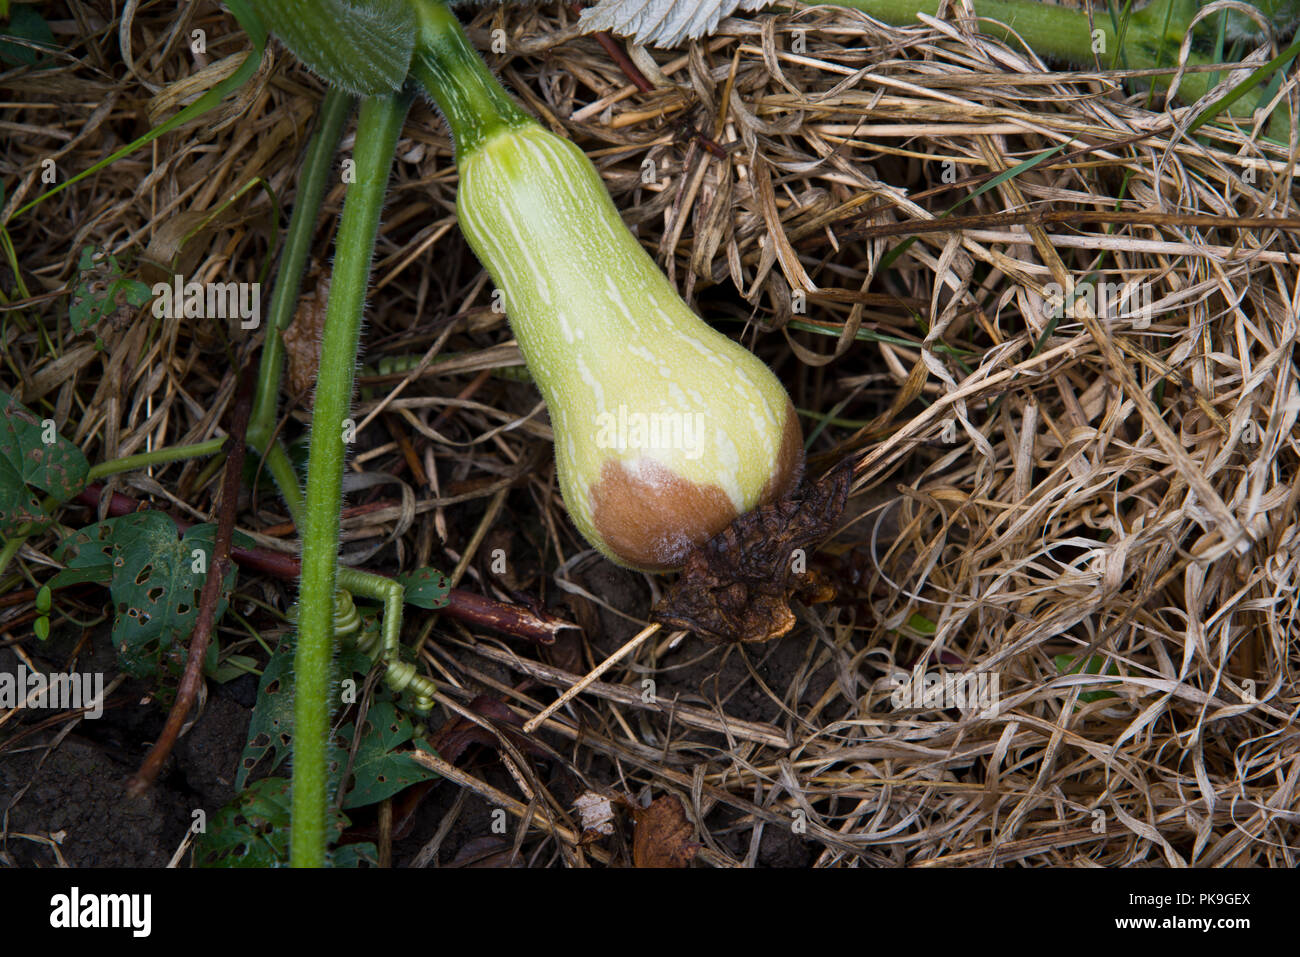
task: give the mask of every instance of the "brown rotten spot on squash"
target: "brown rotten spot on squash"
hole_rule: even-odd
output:
[[[592,519],[604,543],[623,563],[645,570],[659,572],[681,568],[692,548],[719,534],[736,520],[738,514],[729,496],[716,484],[704,485],[685,479],[651,458],[642,458],[632,468],[613,458],[603,463],[598,481],[591,486]],[[798,482],[803,466],[802,435],[793,405],[788,403],[781,445],[772,475],[765,483],[757,504],[764,504],[786,494]]]

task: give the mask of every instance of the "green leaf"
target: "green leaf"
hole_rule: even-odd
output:
[[[115,615],[113,638],[121,668],[134,677],[157,679],[162,702],[169,701],[184,669],[188,644],[198,613],[199,598],[214,548],[215,525],[209,524],[194,525],[178,540],[174,522],[162,512],[144,511],[109,519],[76,532],[60,545],[55,555],[77,573],[110,574],[109,584]],[[220,621],[238,574],[234,563],[230,563],[224,576],[216,610],[216,621]],[[217,649],[215,640],[210,647],[209,669],[215,666]],[[52,581],[53,588],[63,584],[61,571]]]
[[[392,702],[376,700],[369,708],[352,768],[353,784],[343,804],[343,808],[355,808],[380,801],[397,793],[409,786],[436,777],[435,773],[414,761],[409,754],[394,750],[414,736],[414,728],[409,718],[396,710]],[[339,733],[345,739],[352,740],[356,728],[350,724]]]
[[[256,660],[250,656],[237,654],[232,654],[219,661],[215,669],[210,672],[209,676],[219,684],[223,684],[248,674],[255,672]]]
[[[262,673],[255,706],[249,725],[247,741],[241,757],[235,783],[236,789],[243,789],[249,774],[268,752],[272,758],[266,773],[273,773],[288,755],[291,749],[293,716],[292,669],[295,640],[291,634],[282,639]]]
[[[1054,661],[1059,674],[1071,674],[1080,673],[1079,666],[1079,660],[1069,655],[1056,655]],[[1085,703],[1090,703],[1099,700],[1119,697],[1115,692],[1103,690],[1080,692],[1079,701]],[[1102,664],[1104,660],[1104,656],[1092,656],[1087,662],[1081,673],[1096,675],[1101,673]],[[1116,663],[1112,660],[1105,674],[1115,676],[1119,675]]]
[[[326,859],[326,866],[336,868],[359,868],[363,862],[373,867],[378,867],[378,850],[372,842],[342,845],[327,852]]]
[[[0,40],[0,61],[13,66],[32,66],[45,57],[32,45],[53,49],[57,48],[51,29],[41,14],[38,4],[16,4],[8,9],[9,24],[3,28],[2,36],[26,42],[19,43]],[[0,17],[6,14],[1,10]]]
[[[80,275],[69,310],[69,318],[74,332],[79,334],[94,326],[111,313],[128,306],[137,308],[148,302],[152,296],[151,287],[141,282],[125,277],[117,258],[109,254],[102,263],[95,263],[93,247],[83,247],[78,265]]]
[[[280,778],[264,778],[240,793],[213,817],[206,830],[195,842],[195,863],[201,867],[256,867],[261,868],[283,866],[288,860],[290,801],[290,781]]]
[[[405,602],[426,609],[437,609],[447,606],[450,583],[446,575],[434,569],[425,567],[412,572],[398,575],[397,580],[403,585]]]
[[[394,92],[400,88],[408,71],[416,35],[415,17],[410,5],[399,0],[261,0],[259,11],[267,26],[300,61],[325,80],[349,93],[368,96]]]
[[[917,633],[923,635],[934,635],[937,631],[937,624],[919,613],[913,613],[909,618],[907,626]]]
[[[243,788],[252,770],[269,754],[270,760],[265,773],[272,774],[292,751],[294,708],[292,670],[296,645],[296,633],[283,636],[263,671],[244,749],[242,753],[235,783],[237,789]],[[344,649],[334,659],[333,665],[336,676],[348,676],[369,670],[369,659],[353,649]],[[329,776],[332,782],[331,792],[336,792],[338,779],[346,762],[346,752],[331,741]]]
[[[89,564],[85,567],[71,568],[65,568],[52,577],[49,584],[53,588],[64,588],[79,584],[91,583],[107,585],[112,581],[112,568],[111,553],[103,564]],[[107,535],[111,539],[111,532]],[[111,545],[104,546],[111,549]]]
[[[266,868],[287,866],[289,857],[291,794],[290,781],[284,778],[265,778],[244,789],[228,804],[215,814],[195,843],[194,860],[198,867]],[[356,867],[363,863],[376,865],[377,851],[372,843],[342,845],[327,854],[326,864],[333,867]],[[331,836],[335,841],[351,823],[341,811],[334,810]]]
[[[83,489],[89,466],[84,456],[78,448],[57,434],[50,419],[43,421],[6,392],[0,392],[0,535],[9,535],[28,522],[44,522],[49,518],[29,487],[34,487],[61,501],[71,498]]]

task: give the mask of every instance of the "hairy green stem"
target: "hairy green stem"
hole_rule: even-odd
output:
[[[1080,63],[1092,63],[1092,29],[1086,12],[1075,9],[1050,6],[1035,0],[975,0],[973,6],[978,17],[997,21],[1015,30],[1036,52],[1049,54]],[[835,0],[826,4],[858,9],[884,22],[901,26],[917,24],[917,13],[936,14],[941,0]],[[1114,34],[1108,18],[1096,17],[1095,28],[1104,31],[1107,49],[1113,49]],[[1010,32],[984,22],[980,31],[1004,41],[1011,36]]]
[[[265,456],[267,468],[278,487],[295,524],[301,524],[304,502],[297,475],[281,442],[273,439],[285,352],[281,334],[292,319],[319,211],[344,123],[352,105],[352,97],[336,88],[330,88],[322,101],[317,126],[309,142],[299,176],[297,193],[278,273],[270,302],[268,328],[261,355],[258,378],[246,441],[255,452]]]
[[[1084,67],[1094,63],[1094,36],[1104,66],[1121,45],[1109,16],[1095,13],[1090,21],[1086,11],[1049,5],[1033,0],[973,0],[976,16],[1007,25],[1005,30],[987,21],[981,24],[981,31],[994,38],[1015,43],[1012,30],[1037,54],[1067,60]],[[1157,0],[1131,16],[1124,34],[1122,48],[1127,69],[1140,70],[1169,66],[1174,60],[1186,21],[1174,15],[1174,5],[1183,0]],[[861,10],[884,22],[901,26],[916,24],[917,13],[936,14],[940,0],[835,0],[826,4]],[[1187,73],[1180,83],[1181,96],[1191,102],[1210,90],[1209,73]],[[1188,66],[1211,64],[1214,60],[1196,51],[1189,52]],[[1167,85],[1167,79],[1153,78],[1156,85]]]
[[[92,466],[87,473],[86,484],[90,484],[107,476],[141,468],[145,468],[183,459],[211,455],[219,453],[227,440],[223,436],[192,445],[168,447],[148,452],[136,454]]]
[[[350,110],[353,97],[332,87],[322,100],[317,126],[309,141],[298,179],[297,192],[278,272],[269,305],[267,335],[262,349],[257,383],[246,442],[258,453],[265,453],[275,425],[285,350],[281,335],[292,319],[321,204],[344,123]]]
[[[265,465],[280,492],[291,519],[296,527],[301,530],[305,519],[306,504],[299,482],[298,474],[282,442],[276,439],[265,452]]]
[[[411,76],[437,103],[450,126],[456,157],[471,152],[497,132],[534,122],[508,95],[469,42],[458,20],[441,0],[412,0],[416,13],[419,31],[411,65]]]
[[[326,752],[330,713],[329,686],[344,450],[344,421],[350,411],[361,325],[371,261],[393,157],[411,97],[403,94],[368,98],[361,107],[355,141],[355,181],[348,186],[337,240],[310,437],[297,646],[295,656],[295,749],[293,775],[290,858],[293,866],[321,867],[325,861],[327,806]]]

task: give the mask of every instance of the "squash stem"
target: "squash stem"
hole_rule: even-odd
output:
[[[292,320],[322,201],[332,170],[332,163],[353,98],[337,88],[329,88],[319,110],[316,128],[309,142],[299,176],[294,206],[270,303],[268,328],[262,350],[256,391],[247,434],[247,442],[259,455],[266,455],[275,429],[285,351],[281,335]],[[302,500],[295,478],[292,490],[283,494]]]
[[[327,743],[331,705],[329,690],[342,478],[345,450],[343,424],[351,405],[359,338],[371,261],[393,157],[411,97],[404,94],[373,97],[364,101],[359,114],[354,155],[356,180],[348,186],[338,235],[313,413],[308,469],[297,646],[295,651],[294,752],[290,854],[292,866],[322,867],[325,860],[327,807]],[[400,629],[400,614],[391,626]]]
[[[1090,20],[1087,11],[1043,4],[1040,0],[974,0],[975,16],[988,19],[980,24],[982,33],[1013,43],[1012,29],[1036,54],[1060,58],[1082,66],[1090,66],[1098,55],[1104,68],[1109,68],[1115,52],[1122,47],[1127,69],[1138,70],[1156,69],[1168,61],[1184,34],[1187,20],[1177,17],[1183,6],[1176,0],[1157,0],[1133,14],[1122,37],[1117,34],[1110,18],[1100,8]],[[936,14],[940,0],[823,0],[816,5],[840,6],[859,10],[897,27],[915,25],[918,13]],[[1181,83],[1181,97],[1190,103],[1210,90],[1209,73],[1187,73]],[[1211,58],[1197,51],[1190,51],[1188,65],[1195,66],[1214,62]],[[1157,76],[1150,78],[1155,87],[1167,87],[1169,78]]]
[[[534,122],[506,92],[468,40],[459,21],[442,0],[413,0],[419,28],[410,71],[411,77],[439,106],[451,130],[456,160],[472,152],[498,132]]]

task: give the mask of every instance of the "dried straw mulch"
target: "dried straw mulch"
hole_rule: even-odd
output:
[[[510,47],[492,63],[532,110],[588,150],[630,221],[693,302],[773,363],[802,411],[816,466],[852,455],[857,463],[846,523],[814,564],[841,592],[838,602],[801,609],[797,629],[773,644],[727,649],[655,639],[547,723],[561,770],[500,783],[522,804],[537,800],[527,860],[621,859],[618,846],[579,848],[555,834],[576,825],[573,785],[683,798],[704,861],[720,864],[1295,866],[1300,775],[1297,600],[1300,560],[1296,248],[1288,230],[1233,227],[1234,216],[1296,216],[1293,156],[1250,130],[1179,132],[1190,114],[1088,73],[1065,72],[951,22],[890,29],[852,11],[821,7],[727,22],[709,42],[639,60],[659,88],[640,94],[592,38],[578,38],[565,8],[485,11],[471,33],[484,50],[492,27],[505,28]],[[454,230],[454,168],[437,114],[419,105],[408,123],[379,245],[365,360],[432,349],[457,356],[393,394],[391,377],[358,406],[370,443],[355,469],[381,475],[404,468],[384,422],[418,444],[428,482],[386,475],[382,494],[403,503],[347,521],[347,546],[391,563],[460,566],[466,587],[556,597],[588,629],[565,660],[445,623],[412,623],[449,709],[486,690],[531,716],[552,697],[546,685],[589,670],[642,626],[658,582],[602,568],[566,523],[547,456],[549,431],[529,386],[492,378],[469,398],[455,399],[477,370],[519,363],[482,273]],[[62,290],[84,242],[122,253],[175,243],[178,225],[261,176],[217,224],[183,246],[187,276],[253,279],[271,244],[269,192],[286,205],[320,85],[278,49],[235,104],[67,191],[10,228],[29,283]],[[257,341],[230,330],[124,321],[105,333],[105,350],[64,334],[55,357],[11,327],[6,344],[29,404],[46,396],[93,461],[210,436]],[[40,156],[80,169],[145,128],[149,107],[172,110],[196,68],[181,39],[206,26],[214,65],[246,46],[225,12],[203,3],[135,14],[132,73],[116,62],[118,25],[96,4],[59,27],[91,38],[86,57],[17,87],[2,169],[17,203]],[[891,265],[883,260],[907,235],[872,235],[873,227],[929,221],[995,175],[1057,146],[1059,153],[965,202],[956,216],[1081,209],[1149,216],[1141,223],[983,221],[923,234]],[[898,679],[917,667],[997,675],[997,711],[894,707]],[[195,463],[122,478],[119,487],[203,516],[216,486]],[[1095,316],[1085,300],[1056,322],[1046,287],[1088,280],[1132,285],[1149,318]],[[285,520],[266,494],[240,516],[249,533]],[[240,587],[283,608],[284,586],[247,577]],[[1064,676],[1060,657],[1105,662],[1104,675]],[[1149,214],[1221,216],[1221,224],[1152,223]],[[509,555],[509,573],[494,578],[485,559],[498,546]],[[324,261],[334,218],[326,215],[315,248]],[[292,549],[292,535],[260,535],[263,546]],[[660,705],[641,701],[644,679],[657,681]],[[721,162],[694,133],[731,147]]]

